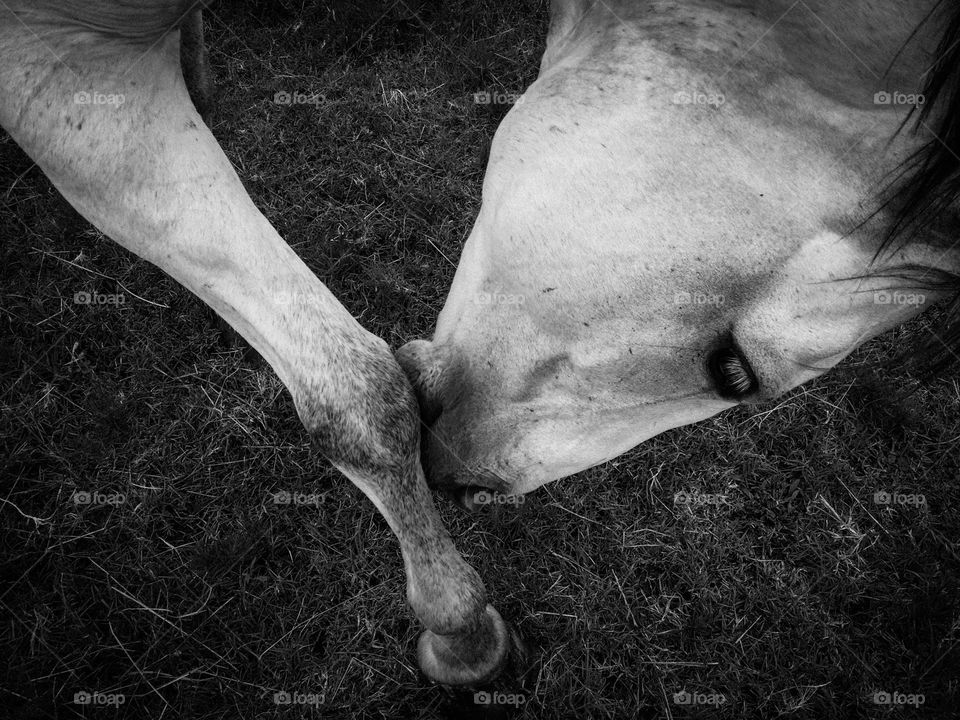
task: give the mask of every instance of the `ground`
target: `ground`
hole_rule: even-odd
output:
[[[937,324],[936,312],[868,344],[833,373],[765,406],[745,407],[660,436],[611,463],[535,491],[519,506],[468,516],[437,498],[458,547],[484,578],[496,605],[527,644],[503,677],[486,688],[501,705],[477,704],[473,692],[434,687],[418,673],[413,652],[420,628],[405,604],[401,554],[386,524],[362,494],[312,451],[285,390],[270,369],[224,337],[201,304],[159,271],[113,244],[77,216],[9,138],[0,137],[0,419],[3,543],[0,704],[10,717],[329,718],[797,718],[950,717],[958,702],[960,655],[960,490],[957,485],[960,390],[955,374],[922,381],[897,358]],[[487,147],[506,104],[475,102],[475,92],[520,93],[535,76],[546,28],[546,2],[306,6],[292,0],[214,4],[208,32],[219,91],[214,131],[265,215],[357,318],[393,346],[430,334],[477,207]],[[315,505],[274,503],[279,491],[314,495]],[[113,304],[77,304],[75,293],[115,295]],[[73,702],[84,691],[119,703],[111,708]],[[310,103],[276,103],[277,92],[304,93]],[[315,704],[277,705],[274,693],[290,693]]]

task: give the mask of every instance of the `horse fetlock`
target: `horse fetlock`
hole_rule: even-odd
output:
[[[485,624],[486,590],[477,572],[454,551],[443,558],[444,562],[414,569],[417,574],[408,582],[407,597],[411,608],[426,628],[439,635],[461,635],[474,633]]]
[[[418,644],[418,661],[424,674],[433,681],[449,685],[474,685],[490,680],[500,672],[507,660],[510,646],[509,634],[506,625],[496,610],[486,602],[486,592],[477,572],[457,555],[444,555],[445,560],[456,561],[438,568],[436,564],[418,578],[414,577],[408,585],[408,601],[427,631],[422,634]]]

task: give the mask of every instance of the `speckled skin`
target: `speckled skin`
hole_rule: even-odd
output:
[[[419,414],[412,387],[384,341],[364,330],[282,239],[255,206],[191,100],[182,75],[178,23],[189,3],[157,0],[90,2],[86,0],[33,0],[0,5],[0,122],[77,210],[113,240],[160,267],[213,308],[269,362],[288,389],[317,449],[359,486],[382,513],[399,539],[405,564],[408,602],[427,629],[418,650],[422,668],[433,680],[452,684],[477,682],[496,673],[508,650],[504,622],[489,606],[481,579],[457,552],[434,507],[419,461]],[[197,42],[199,14],[189,16],[187,35]],[[198,47],[182,50],[196,62]],[[188,75],[202,85],[202,71]],[[202,108],[202,88],[193,92]]]

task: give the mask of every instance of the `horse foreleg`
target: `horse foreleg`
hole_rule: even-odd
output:
[[[93,224],[124,247],[155,264],[205,301],[261,353],[290,391],[302,421],[322,452],[373,501],[399,539],[405,564],[409,604],[427,629],[418,645],[421,668],[434,680],[450,684],[478,682],[497,672],[509,646],[504,623],[489,605],[479,576],[458,554],[434,507],[419,462],[419,414],[410,385],[384,342],[363,329],[281,238],[251,201],[226,157],[194,108],[180,72],[177,32],[141,41],[120,41],[90,29],[110,20],[97,17],[72,29],[57,26],[27,10],[14,13],[0,6],[0,123],[41,168],[69,202]],[[94,4],[73,4],[76,14],[86,13]]]

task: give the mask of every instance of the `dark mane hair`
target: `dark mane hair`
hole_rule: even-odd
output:
[[[913,107],[897,132],[902,132],[913,117],[912,134],[926,132],[931,137],[895,169],[880,196],[881,202],[876,212],[889,209],[893,219],[883,236],[877,254],[904,247],[924,235],[924,240],[941,230],[948,232],[960,229],[956,204],[960,196],[960,0],[939,0],[923,22],[929,22],[933,19],[946,20],[946,28],[939,41],[934,62],[925,74],[922,90],[925,100],[921,107]],[[911,353],[906,361],[927,376],[938,374],[960,363],[960,275],[935,268],[905,268],[921,287],[942,291],[946,288],[955,295],[947,306],[941,328]],[[946,237],[947,246],[955,245],[960,237]]]

